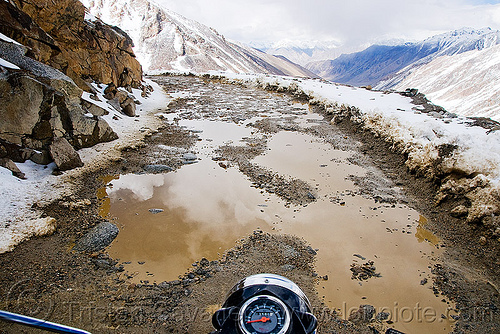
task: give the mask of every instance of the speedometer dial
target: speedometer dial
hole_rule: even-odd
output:
[[[254,334],[258,333],[273,334],[283,334],[287,332],[290,324],[290,315],[287,307],[278,299],[272,296],[266,295],[260,295],[249,299],[244,303],[239,312],[239,325],[244,334]]]

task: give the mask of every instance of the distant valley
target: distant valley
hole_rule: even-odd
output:
[[[135,46],[134,50],[146,73],[161,73],[167,71],[193,72],[224,71],[235,73],[261,73],[290,76],[307,77],[317,77],[316,75],[302,67],[280,57],[276,57],[242,44],[229,41],[215,30],[195,21],[184,17],[147,0],[83,0],[92,15],[100,18],[105,22],[122,27],[133,39]]]
[[[408,43],[390,46],[386,45],[374,45],[360,52],[340,55],[337,59],[314,62],[307,64],[307,68],[325,79],[339,83],[357,86],[371,85],[383,89],[392,88],[405,78],[412,69],[427,63],[440,56],[458,54],[469,51],[485,49],[500,43],[500,31],[495,31],[488,28],[477,30],[467,28],[431,37],[419,43]]]

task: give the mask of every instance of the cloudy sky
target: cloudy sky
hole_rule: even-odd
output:
[[[187,17],[198,21],[215,29],[228,38],[253,45],[265,44],[287,40],[298,42],[323,41],[330,41],[341,45],[359,47],[390,39],[420,40],[436,34],[464,27],[480,28],[485,27],[500,29],[500,0],[413,0],[408,1],[394,0],[216,0],[154,0],[170,9]]]

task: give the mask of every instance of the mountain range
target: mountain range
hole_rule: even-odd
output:
[[[334,41],[328,42],[319,42],[315,41],[307,42],[280,41],[269,45],[261,45],[256,48],[269,54],[286,57],[286,58],[295,63],[305,67],[311,62],[330,59],[334,59],[344,54],[355,52],[360,50],[359,48],[344,46],[340,45]]]
[[[212,70],[236,73],[262,73],[291,76],[306,77],[318,77],[315,74],[281,57],[276,57],[242,44],[229,41],[215,30],[193,20],[188,19],[159,5],[153,1],[145,0],[86,0],[82,1],[89,11],[89,21],[94,15],[106,22],[120,27],[130,35],[135,45],[134,50],[146,73],[153,74],[168,71],[195,72],[200,73]]]
[[[500,32],[488,28],[477,30],[469,28],[466,28],[434,36],[420,42],[395,45],[374,45],[362,51],[349,54],[344,54],[333,60],[320,61],[308,63],[305,67],[325,79],[339,83],[360,86],[372,85],[379,89],[388,89],[393,87],[410,74],[413,69],[428,63],[439,56],[459,54],[468,51],[485,49],[500,43]]]
[[[394,42],[389,45],[374,45],[360,52],[338,55],[342,52],[350,51],[333,43],[280,43],[256,48],[227,39],[215,30],[162,7],[153,0],[83,0],[89,11],[87,19],[91,21],[98,17],[105,22],[118,26],[129,34],[135,44],[134,51],[145,72],[153,75],[169,71],[192,72],[222,71],[234,73],[260,73],[304,77],[319,77],[339,83],[357,86],[372,86],[378,90],[417,88],[437,104],[452,112],[468,116],[482,116],[496,118],[500,110],[496,92],[500,92],[500,83],[496,84],[500,73],[494,60],[500,49],[493,47],[500,44],[500,32],[487,28],[477,30],[466,28],[434,36],[419,42]],[[312,59],[327,58],[333,59],[306,63]],[[305,64],[304,68],[296,63]],[[480,67],[481,71],[474,70]]]

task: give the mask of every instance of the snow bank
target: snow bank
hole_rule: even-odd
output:
[[[444,118],[431,113],[422,113],[417,105],[412,104],[412,100],[397,93],[387,93],[340,85],[315,79],[302,79],[264,75],[250,75],[213,72],[211,75],[222,76],[234,82],[258,86],[266,89],[287,91],[299,96],[305,96],[313,103],[321,105],[336,118],[348,118],[391,144],[394,150],[407,155],[406,165],[411,170],[432,179],[439,179],[442,183],[441,191],[436,195],[439,202],[449,196],[458,194],[466,196],[472,203],[467,219],[471,222],[480,220],[487,216],[500,213],[500,131],[492,131],[476,126],[471,126],[471,120],[465,117],[454,117]]]
[[[93,147],[80,150],[79,153],[84,163],[83,167],[68,171],[59,177],[51,174],[56,167],[53,163],[46,166],[36,164],[30,161],[15,164],[25,175],[27,179],[23,180],[14,177],[10,171],[4,168],[0,168],[0,253],[11,251],[17,244],[33,236],[50,234],[55,230],[57,223],[53,217],[42,217],[42,213],[38,208],[66,195],[70,195],[74,190],[75,182],[83,172],[93,168],[97,165],[113,159],[118,159],[122,148],[138,142],[147,134],[157,129],[160,125],[159,119],[154,115],[155,111],[167,105],[168,99],[162,88],[152,81],[147,81],[146,84],[153,86],[154,90],[148,98],[141,97],[141,91],[134,89],[133,96],[142,103],[137,106],[137,117],[128,117],[118,112],[105,102],[95,102],[86,92],[81,98],[98,105],[109,111],[109,115],[103,116],[120,138],[111,142],[98,144]],[[101,101],[106,101],[102,94],[105,86],[95,86],[100,93],[98,95]]]

